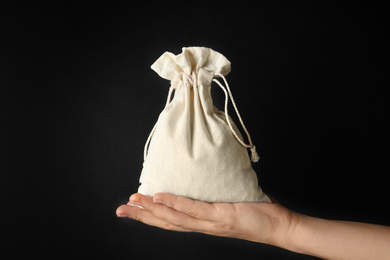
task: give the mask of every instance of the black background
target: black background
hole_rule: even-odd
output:
[[[13,255],[48,256],[57,259],[81,256],[109,259],[212,259],[216,258],[263,259],[316,259],[273,247],[239,240],[165,231],[126,219],[117,219],[115,209],[128,200],[129,195],[137,191],[140,172],[142,168],[144,143],[165,103],[169,83],[150,69],[150,65],[166,50],[178,54],[185,46],[207,46],[223,54],[232,62],[232,71],[227,77],[238,107],[261,157],[260,163],[254,165],[262,188],[291,210],[318,217],[359,221],[390,225],[388,205],[389,142],[388,127],[388,98],[385,94],[388,76],[387,63],[388,30],[384,11],[366,9],[279,9],[231,3],[218,7],[192,2],[175,6],[139,5],[41,5],[33,4],[1,8],[0,77],[1,147],[2,237],[8,240],[1,245]],[[215,87],[213,93],[214,103],[222,109],[223,93]]]

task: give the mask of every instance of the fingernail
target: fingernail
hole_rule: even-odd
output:
[[[127,215],[123,213],[119,213],[118,215],[117,213],[117,217],[129,217]]]
[[[136,201],[130,201],[126,204],[128,205],[138,207],[142,209],[144,209],[141,204],[140,202]]]
[[[135,206],[141,206],[140,202],[136,201],[130,201],[126,204],[128,205]]]

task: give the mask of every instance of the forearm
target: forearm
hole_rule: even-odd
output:
[[[369,259],[371,260],[380,259],[390,260],[390,227],[362,223],[341,221],[337,221],[321,219],[300,215],[296,215],[295,220],[287,232],[282,244],[280,246],[292,251],[315,256],[327,259]]]

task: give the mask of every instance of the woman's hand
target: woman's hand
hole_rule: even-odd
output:
[[[146,224],[169,230],[185,232],[198,232],[218,236],[230,237],[265,243],[275,245],[281,244],[283,239],[288,237],[286,233],[294,224],[295,214],[278,204],[272,203],[251,202],[245,203],[208,203],[174,195],[165,193],[157,193],[153,198],[137,193],[131,196],[128,204],[120,206],[116,212],[119,217],[128,217],[142,222]]]
[[[262,203],[258,202],[246,203],[208,203],[170,194],[160,193],[151,198],[137,193],[132,195],[128,204],[120,206],[116,212],[119,217],[128,217],[150,225],[170,230],[186,232],[199,232],[212,235],[237,238],[269,244],[300,253],[307,254],[327,259],[390,259],[390,227],[363,223],[320,219],[294,213],[276,203]]]

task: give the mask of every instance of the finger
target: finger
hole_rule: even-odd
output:
[[[211,221],[215,219],[216,210],[213,204],[205,202],[171,194],[167,193],[158,193],[153,196],[153,203],[160,203],[166,206],[174,209],[185,214],[198,219]]]
[[[176,210],[161,203],[154,203],[152,199],[141,194],[137,193],[131,196],[130,201],[133,205],[141,206],[147,211],[151,212],[154,216],[179,228],[190,230],[196,232],[203,232],[210,229],[210,222],[203,220],[198,219],[182,212]]]
[[[118,217],[127,217],[141,222],[145,224],[157,227],[168,230],[183,232],[189,232],[191,231],[176,226],[169,223],[155,216],[150,212],[146,210],[140,209],[142,208],[126,205],[120,205],[122,206],[118,207],[116,213]]]

